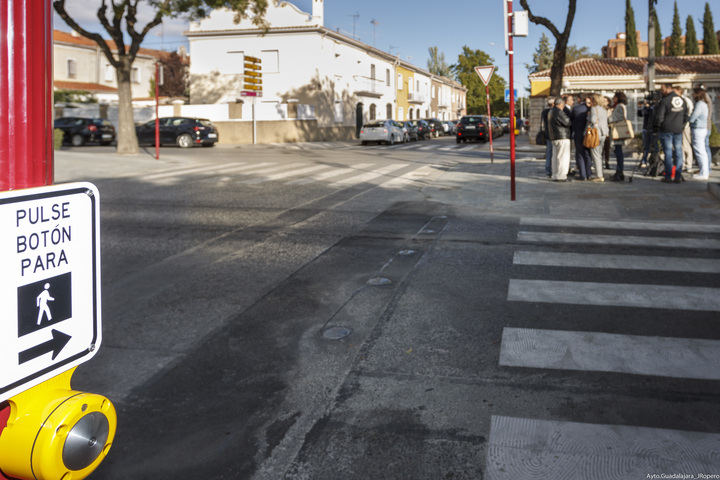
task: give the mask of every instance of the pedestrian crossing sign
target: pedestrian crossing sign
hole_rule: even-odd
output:
[[[4,265],[0,280],[0,301],[5,313],[0,319],[0,402],[5,400],[90,359],[96,354],[101,342],[100,287],[99,197],[97,187],[88,183],[69,184],[0,193],[0,264]]]

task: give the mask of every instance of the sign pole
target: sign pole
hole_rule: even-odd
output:
[[[159,68],[159,62],[156,62],[155,67],[155,117],[156,115],[155,124],[155,157],[157,161],[159,158],[159,147],[160,143],[159,126]]]
[[[508,44],[509,66],[509,77],[510,99],[509,105],[510,113],[510,158],[511,180],[511,201],[516,201],[516,195],[515,159],[516,155],[515,146],[515,106],[514,91],[513,38],[512,31],[513,33],[513,11],[512,0],[507,0],[507,5],[508,15],[506,19],[508,31],[508,36],[507,40]]]
[[[252,123],[253,141],[253,145],[255,145],[257,141],[257,134],[256,113],[256,97],[252,97]]]
[[[494,163],[494,152],[493,141],[492,124],[491,109],[490,104],[489,85],[486,85],[486,96],[487,112],[489,124],[488,129],[489,133],[490,153],[491,159],[491,163]]]

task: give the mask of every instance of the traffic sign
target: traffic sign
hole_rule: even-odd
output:
[[[262,78],[262,73],[260,72],[248,70],[249,71],[245,71],[244,74],[247,77],[251,77]]]
[[[61,185],[0,193],[0,263],[3,267],[0,283],[0,303],[4,311],[0,321],[0,402],[93,358],[101,343],[99,210],[99,196],[95,186],[87,182]]]
[[[244,84],[243,87],[244,90],[248,90],[255,91],[262,90],[262,85],[246,84]]]
[[[241,91],[240,94],[243,97],[262,97],[262,91]]]
[[[258,71],[261,70],[261,66],[257,64],[249,63],[245,63],[244,66],[246,72],[249,70],[254,70]]]
[[[505,91],[505,100],[504,98],[505,103],[509,103],[510,101],[510,90],[506,88]],[[517,100],[518,96],[517,91],[517,89],[513,89],[514,96],[514,100]]]
[[[246,55],[245,57],[244,55],[244,60],[245,62],[254,63],[258,63],[256,64],[262,63],[261,59],[256,57]]]
[[[477,66],[473,68],[478,75],[485,86],[488,86],[490,80],[494,71],[495,66]]]
[[[262,84],[262,79],[260,78],[250,77],[246,77],[243,81],[247,84]]]

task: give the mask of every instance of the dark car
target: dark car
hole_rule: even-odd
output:
[[[424,120],[414,120],[407,122],[412,124],[416,127],[419,140],[423,140],[429,138],[431,135],[431,128],[429,124]]]
[[[461,118],[457,125],[456,143],[466,142],[472,140],[489,141],[488,131],[489,132],[488,128],[492,128],[486,115],[466,115]]]
[[[500,118],[496,117],[492,117],[493,129],[493,138],[498,138],[504,135],[505,131]]]
[[[159,129],[160,143],[165,145],[174,144],[182,148],[186,148],[198,145],[209,147],[213,146],[219,139],[217,129],[209,120],[196,118],[182,117],[164,117],[159,119]],[[136,126],[136,132],[138,137],[138,141],[142,144],[155,144],[155,119],[149,122]]]
[[[425,119],[429,126],[430,127],[431,137],[438,137],[444,133],[444,129],[441,121],[435,118],[431,118],[429,119]]]
[[[407,136],[409,141],[417,141],[419,138],[418,128],[414,123],[410,121],[403,122],[403,124],[407,132]]]
[[[510,127],[510,119],[507,117],[500,117],[499,119],[500,123],[503,128],[503,132],[505,133],[509,133]]]
[[[115,141],[116,135],[115,128],[108,120],[97,118],[69,117],[58,118],[54,122],[54,128],[59,129],[63,131],[63,144],[77,146],[81,146],[87,143],[99,143],[102,145],[108,145]]]

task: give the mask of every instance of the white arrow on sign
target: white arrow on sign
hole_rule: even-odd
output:
[[[488,85],[493,73],[495,69],[495,66],[476,66],[474,68],[476,72],[486,87]]]

